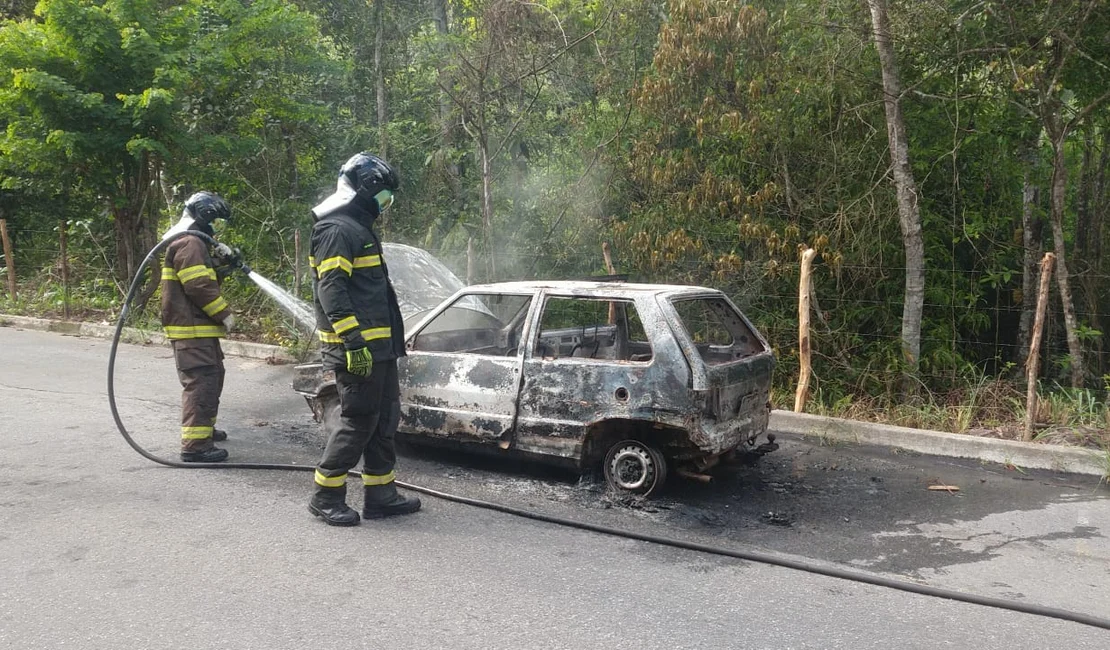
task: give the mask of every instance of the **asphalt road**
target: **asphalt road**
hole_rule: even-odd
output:
[[[108,345],[100,341],[0,328],[0,648],[200,648],[325,646],[415,648],[1107,648],[1108,633],[1075,624],[940,600],[786,570],[596,535],[429,499],[419,515],[343,529],[328,528],[306,512],[310,475],[290,472],[173,470],[154,465],[130,451],[116,432],[106,405],[104,378]],[[607,497],[597,484],[562,473],[447,452],[407,451],[398,471],[409,482],[620,527],[723,545],[749,545],[959,589],[1110,616],[1110,491],[1091,478],[1018,472],[850,446],[823,447],[792,438],[758,464],[723,473],[712,486],[679,482],[660,500],[632,504]],[[228,446],[236,460],[313,463],[320,435],[303,403],[288,390],[290,368],[231,358],[221,421],[233,437]],[[124,346],[119,363],[121,410],[143,444],[171,456],[175,450],[178,389],[169,350]],[[937,482],[961,486],[957,495],[925,489]]]

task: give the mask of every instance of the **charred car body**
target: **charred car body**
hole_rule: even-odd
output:
[[[774,360],[767,342],[723,293],[709,288],[608,282],[511,282],[467,287],[416,319],[407,318],[407,356],[399,362],[402,402],[401,433],[414,441],[458,443],[506,455],[520,455],[586,470],[601,464],[609,485],[622,491],[649,495],[662,485],[670,468],[684,475],[700,473],[738,451],[764,453],[777,447],[766,431],[770,409],[769,396]],[[338,405],[333,379],[317,363],[298,366],[294,389],[306,397],[318,420],[329,417]]]

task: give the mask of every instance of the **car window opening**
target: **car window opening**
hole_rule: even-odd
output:
[[[469,294],[461,297],[424,327],[413,341],[412,350],[431,352],[441,352],[487,356],[516,356],[519,352],[524,325],[531,303],[531,296],[495,294]]]
[[[628,300],[606,300],[563,297],[549,297],[545,303],[534,355],[547,360],[569,359],[644,363],[652,361],[653,353],[641,320],[633,302]]]
[[[672,304],[677,312],[686,331],[703,361],[710,366],[733,362],[765,351],[763,344],[744,320],[727,301],[721,298],[673,299]]]

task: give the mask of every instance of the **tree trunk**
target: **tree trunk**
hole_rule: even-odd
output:
[[[289,199],[296,200],[299,196],[299,177],[294,139],[292,131],[286,123],[282,121],[280,128],[283,143],[285,158],[285,163],[289,170],[289,180],[290,186]]]
[[[1036,305],[1034,301],[1038,285],[1041,259],[1044,246],[1044,220],[1039,216],[1040,188],[1037,182],[1038,171],[1037,167],[1036,137],[1029,145],[1029,156],[1023,175],[1022,210],[1023,269],[1021,312],[1018,334],[1016,358],[1018,367],[1024,366],[1029,352]]]
[[[1092,198],[1089,245],[1087,255],[1088,266],[1092,271],[1087,292],[1087,309],[1092,315],[1091,327],[1104,333],[1096,342],[1095,354],[1096,358],[1095,365],[1098,376],[1106,375],[1108,371],[1105,352],[1106,342],[1110,340],[1110,332],[1103,326],[1104,322],[1100,314],[1106,301],[1102,300],[1100,295],[1104,287],[1100,280],[1105,274],[1103,268],[1103,243],[1105,235],[1106,212],[1110,207],[1110,194],[1107,185],[1107,172],[1110,165],[1110,131],[1104,128],[1101,131],[1101,152],[1098,165],[1092,177]]]
[[[1063,223],[1068,170],[1066,165],[1065,150],[1065,138],[1053,138],[1053,166],[1050,208],[1052,229],[1057,262],[1056,274],[1064,316],[1066,335],[1071,361],[1071,370],[1072,386],[1078,388],[1083,386],[1085,371],[1083,348],[1077,332],[1078,324],[1071,290],[1069,273],[1067,265]]]
[[[902,327],[902,349],[908,375],[916,375],[919,366],[925,277],[923,239],[917,192],[909,155],[908,143],[900,102],[902,91],[890,34],[887,0],[868,0],[872,19],[873,35],[881,65],[888,138],[893,175],[896,191],[905,256],[906,275]],[[907,376],[907,386],[913,385]]]
[[[1107,211],[1110,210],[1110,185],[1107,181],[1107,175],[1110,168],[1110,128],[1103,127],[1102,132],[1100,161],[1094,177],[1093,200],[1091,227],[1091,240],[1088,252],[1092,266],[1096,269],[1096,273],[1102,273],[1103,257],[1103,246],[1105,233]]]
[[[447,8],[447,0],[431,0],[431,10],[437,33],[442,38],[449,34],[449,26]],[[439,95],[439,118],[446,128],[446,122],[450,119],[451,109],[451,100],[447,93],[441,89]],[[446,85],[446,74],[442,63],[438,70],[438,75],[441,85]]]
[[[1076,200],[1075,258],[1077,262],[1076,274],[1081,277],[1088,270],[1090,237],[1091,203],[1091,189],[1094,173],[1093,167],[1094,163],[1093,158],[1094,140],[1091,127],[1084,131],[1083,146],[1083,157],[1079,177],[1079,183]]]
[[[158,193],[155,188],[161,168],[158,160],[145,153],[132,165],[126,166],[122,171],[121,195],[124,199],[123,204],[112,208],[115,234],[116,262],[115,274],[121,288],[124,292],[136,274],[145,256],[155,245],[158,235],[156,231],[157,199]],[[157,265],[153,264],[143,289],[134,305],[136,311],[142,311],[158,285],[160,275],[152,271],[157,269]]]
[[[1097,172],[1096,167],[1099,161],[1096,155],[1096,131],[1093,125],[1088,125],[1083,131],[1083,152],[1075,203],[1076,220],[1074,235],[1073,275],[1077,289],[1076,303],[1085,306],[1087,325],[1093,329],[1100,329],[1098,295],[1099,290],[1098,265],[1091,255],[1094,243],[1101,235],[1093,230],[1095,216],[1093,203]],[[1094,369],[1100,369],[1100,347],[1098,341],[1093,341],[1095,362]]]
[[[440,219],[440,228],[445,231],[457,223],[466,206],[466,195],[462,180],[463,171],[459,163],[455,158],[455,147],[457,140],[457,130],[454,116],[452,99],[444,89],[452,84],[446,70],[447,50],[445,45],[439,50],[440,54],[437,75],[440,88],[438,109],[441,135],[440,150],[441,167],[444,175],[444,181],[453,199],[452,206]],[[431,0],[431,10],[437,33],[444,45],[450,32],[450,27],[447,0]]]
[[[493,229],[492,180],[492,163],[490,156],[488,139],[483,129],[479,133],[478,142],[481,168],[482,190],[482,197],[481,210],[485,237],[489,276],[488,281],[496,281],[497,274],[495,256]]]
[[[379,137],[378,156],[388,160],[388,149],[385,82],[384,69],[382,62],[382,52],[384,37],[384,8],[385,0],[375,0],[375,17],[376,29],[374,51],[374,60],[377,127],[379,131]]]
[[[1103,245],[1105,236],[1106,214],[1110,207],[1110,186],[1107,182],[1107,174],[1110,169],[1110,128],[1102,128],[1100,161],[1094,177],[1091,228],[1091,239],[1088,253],[1091,264],[1098,274],[1102,274],[1103,258]]]

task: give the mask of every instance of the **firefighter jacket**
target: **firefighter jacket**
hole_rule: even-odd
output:
[[[162,270],[161,297],[161,319],[167,338],[177,340],[224,337],[226,333],[222,321],[230,315],[229,305],[222,296],[216,272],[205,241],[195,236],[181,236],[168,245]]]
[[[345,350],[368,347],[375,361],[388,361],[404,356],[404,323],[382,254],[381,242],[372,229],[370,216],[353,205],[317,220],[312,232],[309,263],[313,270],[314,304],[323,360],[330,369],[346,367]]]

